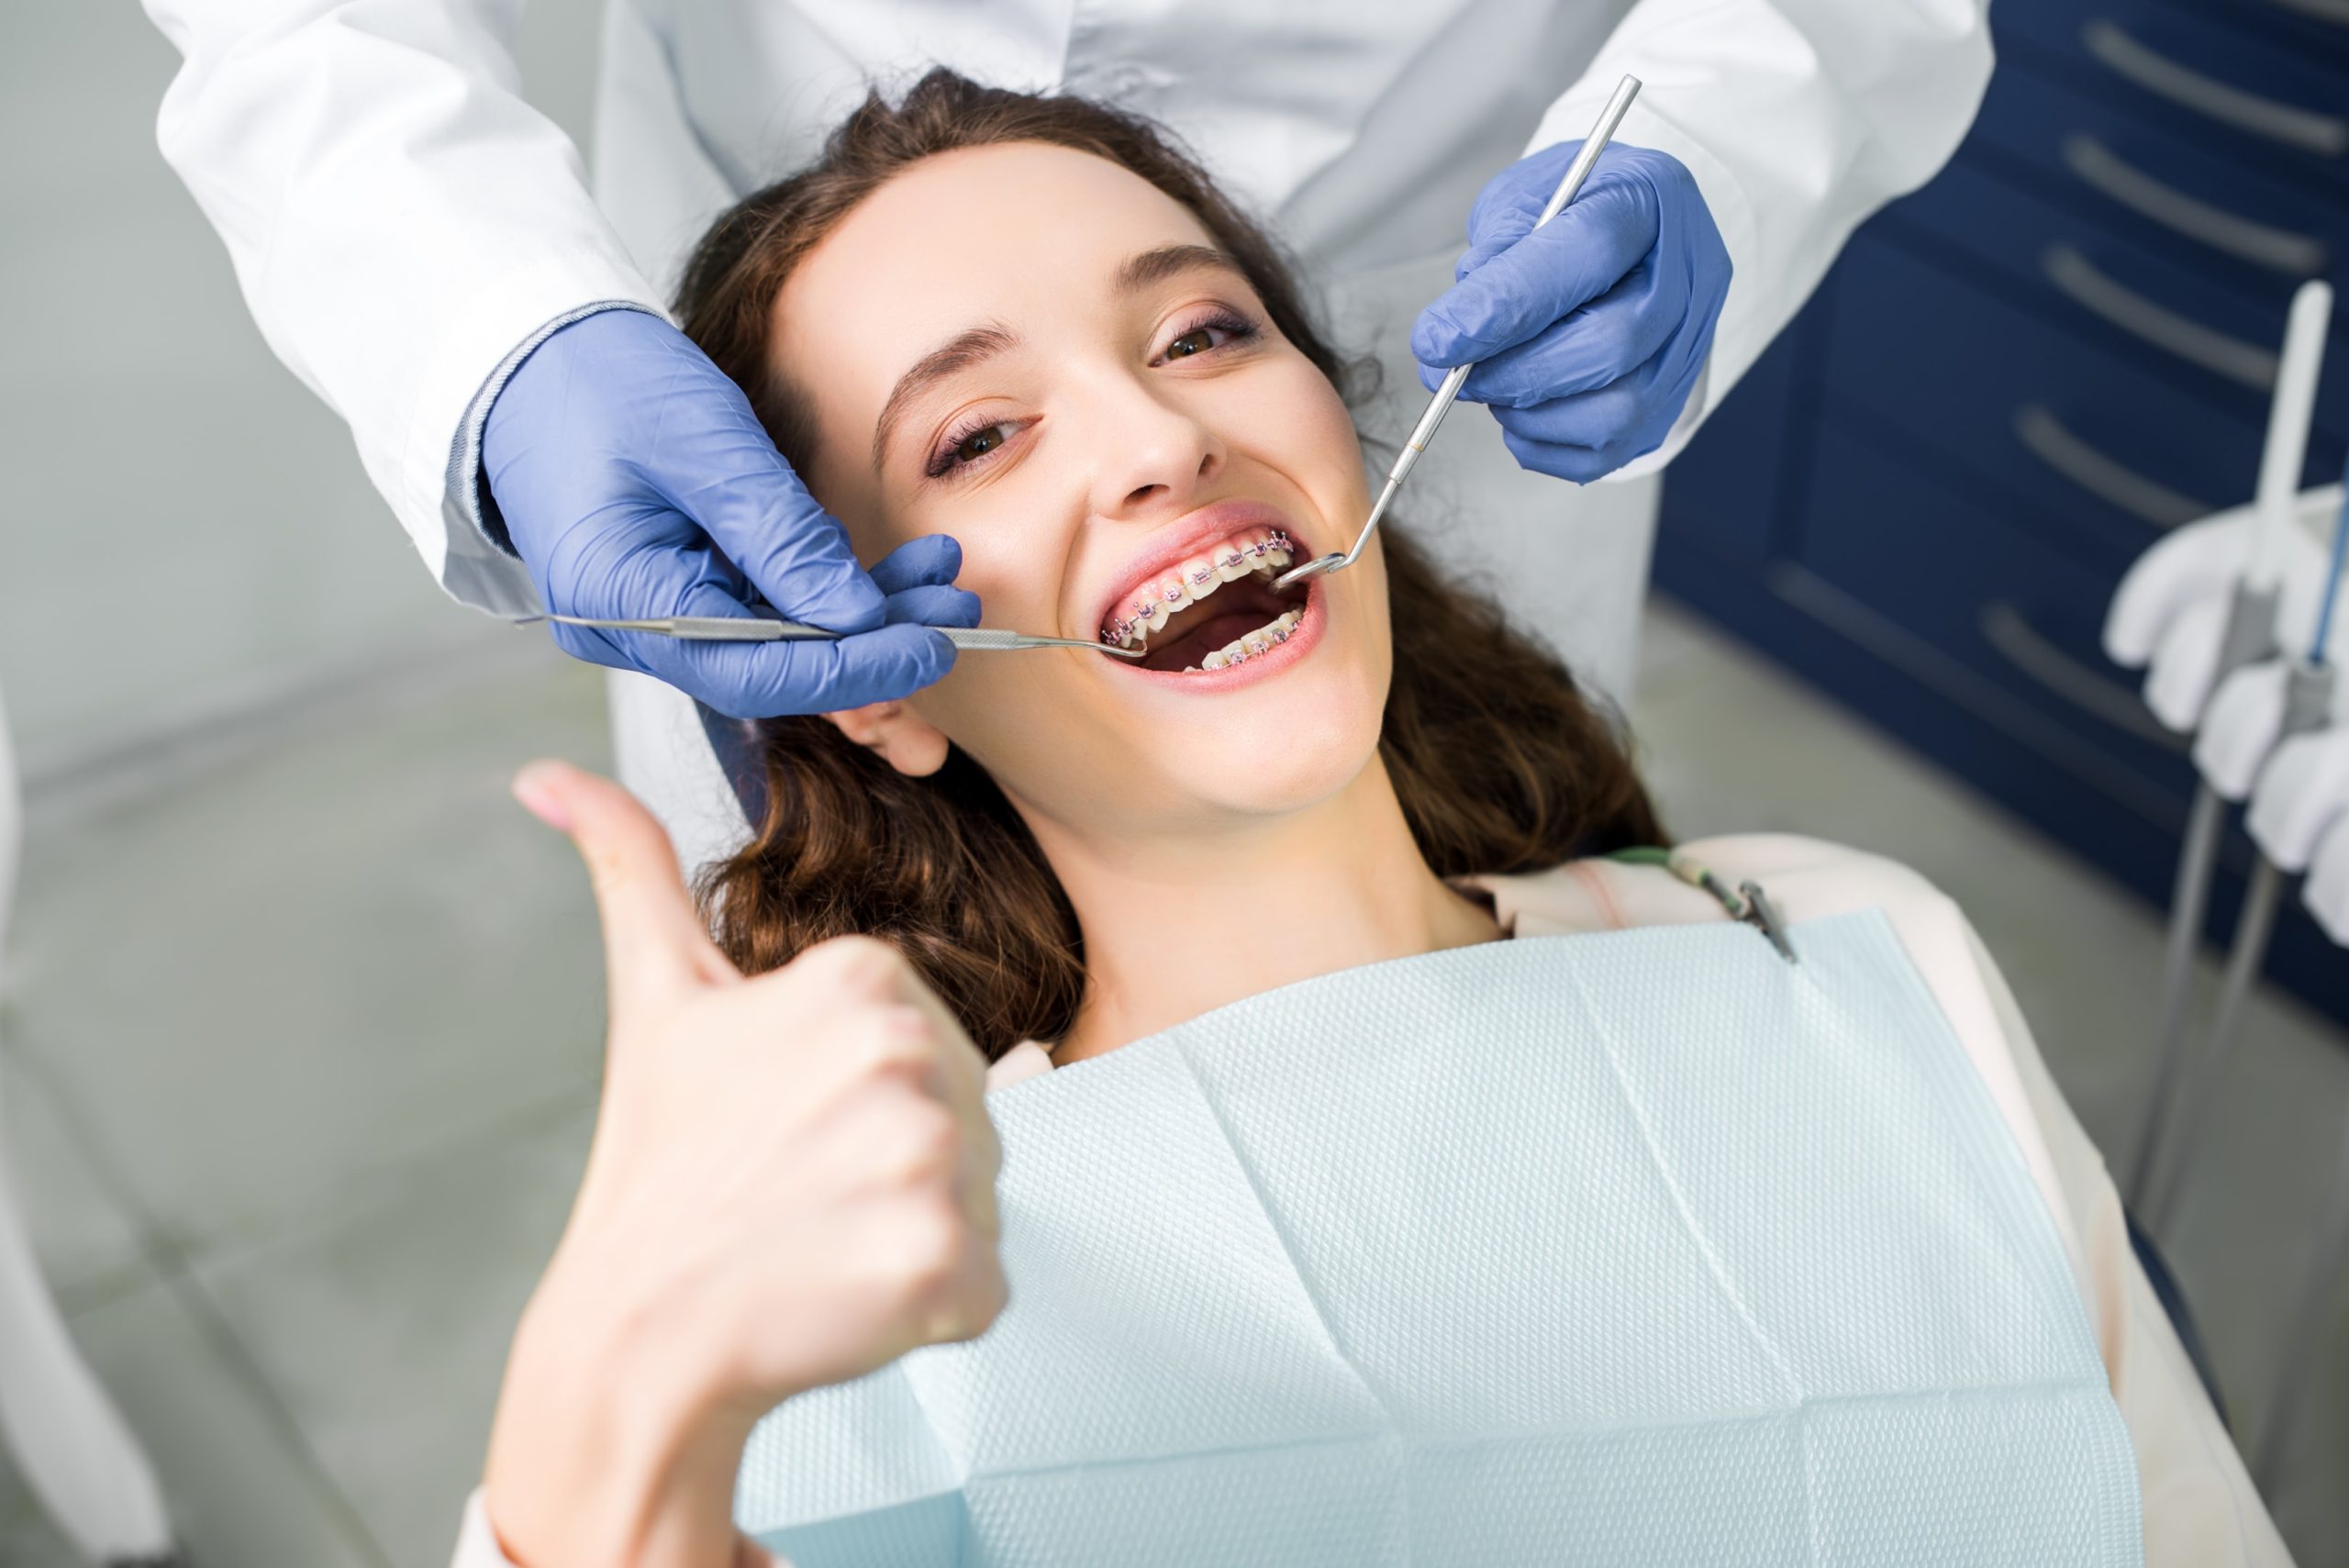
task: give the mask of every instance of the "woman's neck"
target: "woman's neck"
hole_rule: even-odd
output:
[[[1108,852],[1042,828],[1039,837],[1075,910],[1084,937],[1088,986],[1075,1026],[1052,1054],[1060,1064],[1097,1055],[1243,997],[1337,970],[1493,940],[1501,933],[1490,914],[1436,877],[1417,848],[1382,761],[1375,759],[1347,788],[1309,810],[1238,828],[1219,842],[1186,834],[1157,841],[1121,840]]]

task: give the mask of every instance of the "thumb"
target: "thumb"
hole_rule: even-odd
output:
[[[587,868],[602,926],[611,1015],[616,1019],[672,999],[691,989],[740,978],[701,926],[665,831],[631,793],[616,783],[556,761],[541,760],[524,768],[512,784],[516,798],[540,819],[570,835]]]

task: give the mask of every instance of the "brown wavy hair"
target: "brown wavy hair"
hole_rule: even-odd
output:
[[[1072,907],[1028,828],[990,776],[957,747],[932,776],[907,777],[818,716],[764,720],[752,728],[752,761],[767,803],[751,843],[703,876],[701,904],[721,947],[746,973],[775,968],[815,942],[851,932],[878,937],[902,950],[991,1062],[1024,1038],[1056,1042],[1073,1025],[1085,984],[1081,934]],[[1664,841],[1656,816],[1610,717],[1594,710],[1556,657],[1507,623],[1495,603],[1445,580],[1420,548],[1390,525],[1384,535],[1395,650],[1379,749],[1419,848],[1439,875],[1545,870],[1575,856]],[[1344,394],[1354,378],[1307,315],[1288,260],[1164,131],[1145,120],[1082,97],[1003,91],[939,68],[894,105],[874,93],[831,135],[816,164],[748,197],[715,223],[687,264],[675,307],[685,332],[740,386],[785,457],[804,464],[814,441],[807,405],[769,358],[773,314],[783,284],[801,260],[866,196],[912,162],[951,150],[1011,142],[1046,143],[1094,154],[1130,171],[1192,212],[1249,279],[1278,329]]]

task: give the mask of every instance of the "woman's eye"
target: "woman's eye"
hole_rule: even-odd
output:
[[[1250,323],[1235,316],[1205,320],[1174,338],[1162,351],[1158,362],[1194,357],[1254,336],[1255,329]]]
[[[986,427],[965,437],[955,445],[952,451],[958,459],[965,462],[974,461],[999,448],[1007,439],[1007,427],[999,424]]]
[[[1214,328],[1208,327],[1201,327],[1191,329],[1172,340],[1165,351],[1166,358],[1173,359],[1188,357],[1207,350],[1216,346]]]
[[[979,462],[1005,445],[1014,427],[1008,422],[994,422],[949,439],[931,462],[929,472],[931,477],[940,477],[960,467]]]

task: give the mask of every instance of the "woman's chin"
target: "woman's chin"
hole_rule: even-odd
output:
[[[1212,729],[1201,731],[1174,756],[1163,756],[1158,768],[1171,795],[1186,797],[1208,812],[1245,817],[1277,816],[1307,809],[1341,792],[1361,772],[1376,751],[1380,732],[1378,709],[1357,692],[1338,692],[1322,706],[1298,711],[1255,704],[1235,705]]]
[[[1378,745],[1386,676],[1364,657],[1366,640],[1342,614],[1331,617],[1317,592],[1292,634],[1239,663],[1192,673],[1121,668],[1105,673],[1116,695],[1130,701],[1146,740],[1139,742],[1171,795],[1252,816],[1301,809],[1332,795],[1355,777]]]

